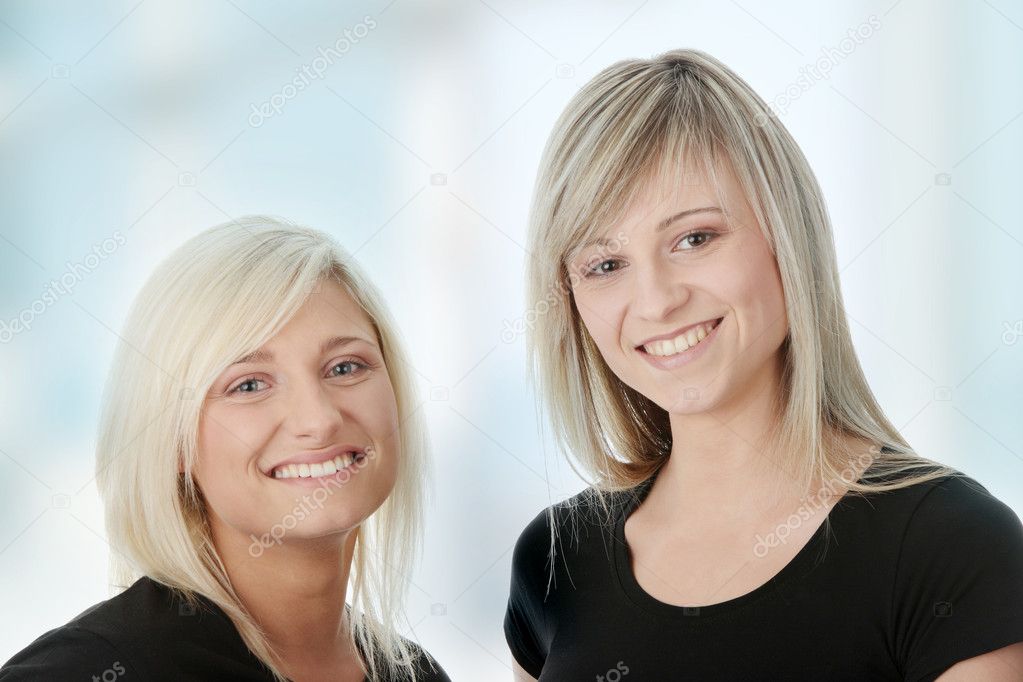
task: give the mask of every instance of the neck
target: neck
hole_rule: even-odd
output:
[[[344,607],[350,568],[354,554],[356,531],[312,540],[294,540],[272,545],[256,558],[249,553],[250,539],[242,537],[211,518],[215,543],[236,592],[250,614],[266,632],[271,643],[285,661],[320,662],[325,666],[337,666],[352,662],[359,655],[351,644],[344,625]]]
[[[776,362],[770,363],[746,385],[711,410],[692,414],[669,414],[673,447],[644,503],[648,515],[667,523],[696,519],[711,532],[760,525],[765,518],[788,516],[808,495],[822,503],[835,502],[844,492],[842,481],[833,481],[829,487],[816,477],[809,492],[800,488],[797,473],[788,469],[786,454],[779,451],[774,438],[781,416],[782,359],[779,353]],[[843,475],[850,474],[855,481],[866,467],[863,456],[872,450],[868,440],[847,434],[829,433],[836,448],[842,448],[842,455],[856,461]]]
[[[796,476],[785,469],[784,459],[773,444],[772,435],[781,417],[776,406],[781,405],[780,393],[782,368],[780,353],[775,362],[767,363],[762,371],[711,410],[691,414],[673,413],[669,415],[673,446],[669,458],[660,471],[647,499],[648,512],[670,519],[714,517],[708,522],[733,525],[749,522],[800,498],[802,493],[796,490]]]

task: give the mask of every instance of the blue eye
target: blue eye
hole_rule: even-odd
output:
[[[368,368],[368,365],[354,360],[346,360],[333,365],[332,370],[333,370],[339,367],[349,366],[350,368],[347,372],[335,373],[331,376],[351,376]]]
[[[237,392],[248,393],[254,392],[255,391],[241,390],[243,386],[255,383],[266,383],[254,377],[249,377],[240,382],[236,387],[229,391],[230,394],[237,393]]]
[[[329,376],[333,378],[346,378],[356,376],[371,368],[369,364],[354,360],[345,360],[332,365]],[[254,384],[266,382],[254,376],[250,376],[245,378],[233,388],[228,391],[228,394],[243,393],[254,393],[260,391],[244,389],[244,387]],[[343,368],[340,372],[334,371],[338,368]]]

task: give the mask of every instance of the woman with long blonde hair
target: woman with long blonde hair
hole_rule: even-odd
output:
[[[819,186],[798,145],[757,94],[723,63],[698,50],[676,50],[648,59],[622,60],[599,73],[574,96],[554,127],[541,162],[530,215],[528,300],[544,304],[528,339],[535,378],[556,442],[590,486],[581,493],[538,514],[517,540],[504,628],[518,680],[897,680],[1023,680],[1023,526],[1014,512],[969,476],[917,454],[883,414],[857,361],[845,316],[830,222]]]
[[[412,370],[383,299],[347,253],[324,233],[265,216],[249,216],[210,228],[184,243],[156,269],[138,295],[125,324],[107,385],[97,447],[96,480],[105,508],[113,584],[121,592],[35,640],[0,669],[3,682],[43,679],[321,681],[402,680],[443,681],[449,678],[423,649],[397,632],[406,591],[420,546],[424,481],[429,469],[426,432],[419,415]]]

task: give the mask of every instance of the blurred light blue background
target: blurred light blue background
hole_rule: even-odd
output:
[[[733,68],[777,109],[811,161],[829,201],[848,312],[859,357],[884,408],[916,449],[971,474],[1019,513],[1023,510],[1023,240],[1019,209],[1023,137],[1023,8],[1005,0],[978,3],[914,0],[849,3],[666,2],[511,2],[507,0],[280,3],[235,0],[80,3],[19,1],[0,4],[0,421],[0,600],[0,661],[108,595],[102,515],[91,473],[100,393],[127,307],[156,263],[192,234],[242,213],[270,212],[333,233],[358,258],[388,297],[421,374],[438,471],[423,561],[413,581],[408,625],[455,679],[511,679],[502,629],[513,541],[537,511],[583,487],[541,434],[532,391],[525,380],[524,339],[501,334],[532,307],[523,298],[525,221],[540,151],[558,113],[582,83],[615,60],[681,47],[703,48]],[[54,297],[45,292],[62,276],[71,288]],[[30,320],[30,330],[10,331],[17,318]]]

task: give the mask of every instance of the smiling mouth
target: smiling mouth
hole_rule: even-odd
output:
[[[349,467],[353,464],[363,461],[366,457],[366,453],[357,451],[344,453],[315,463],[288,464],[280,465],[269,472],[268,476],[277,479],[312,478],[331,475]]]
[[[702,342],[717,326],[723,319],[723,317],[708,323],[698,325],[670,339],[654,341],[637,347],[639,351],[653,356],[664,357],[675,355],[686,351]]]

